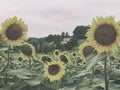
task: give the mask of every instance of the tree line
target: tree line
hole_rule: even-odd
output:
[[[78,41],[82,39],[86,39],[85,34],[89,28],[88,26],[76,26],[74,30],[73,29],[73,34],[71,37],[68,32],[62,32],[61,34],[53,35],[51,34],[45,37],[41,38],[29,37],[27,40],[27,42],[33,45],[34,46],[37,53],[43,53],[41,52],[46,53],[51,52],[55,50],[56,49],[63,50],[61,51],[68,50],[72,50],[79,45],[78,42]],[[15,49],[13,50],[18,51],[19,49],[19,47],[17,46],[13,48]],[[65,39],[69,39],[66,43],[62,43],[62,41]],[[1,44],[0,47],[2,47],[1,45],[3,44]],[[1,42],[1,38],[0,40]]]

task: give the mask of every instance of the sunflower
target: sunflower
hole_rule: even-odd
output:
[[[114,17],[110,16],[108,17],[104,17],[106,18],[100,17],[95,18],[97,19],[93,19],[92,25],[90,25],[90,28],[86,34],[87,38],[87,39],[92,46],[99,52],[97,53],[108,52],[112,52],[118,49],[117,48],[117,47],[120,43],[120,39],[119,41],[120,37],[120,28],[119,23],[118,25],[116,21],[115,23]]]
[[[63,54],[62,53],[59,57],[59,60],[65,63],[66,64],[70,63],[69,62],[69,59],[67,55]]]
[[[84,43],[80,45],[79,50],[80,57],[82,61],[86,61],[86,57],[91,54],[93,53],[97,53],[94,49],[88,42],[84,42]]]
[[[6,20],[2,23],[2,28],[0,33],[3,40],[7,45],[15,46],[19,45],[23,42],[26,37],[27,33],[28,30],[27,25],[25,25],[23,21],[21,20],[23,19],[17,19],[16,15],[15,17],[11,18],[10,18]]]
[[[76,57],[77,55],[76,51],[75,53],[74,51],[72,54],[73,57]]]
[[[40,59],[41,60],[44,62],[51,62],[53,60],[47,55],[42,55]]]
[[[50,83],[51,82],[60,80],[63,76],[64,74],[65,76],[65,65],[64,67],[63,62],[59,61],[53,61],[44,65],[44,76],[49,78],[50,79]]]
[[[34,59],[33,58],[35,55],[35,49],[32,44],[24,43],[21,47],[21,52],[23,59],[28,59],[26,60],[30,59]]]
[[[81,56],[77,56],[76,60],[77,59],[76,63],[78,64],[83,62],[82,61],[80,57]]]
[[[17,59],[19,61],[23,61],[23,57],[22,56],[18,56]]]
[[[60,51],[57,49],[56,50],[55,49],[53,53],[55,56],[59,56],[60,55]]]

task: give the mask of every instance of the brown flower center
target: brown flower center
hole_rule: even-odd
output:
[[[83,53],[85,57],[86,57],[92,53],[95,52],[93,47],[89,46],[87,46],[83,49]]]
[[[55,51],[55,55],[59,55],[59,52],[57,51]]]
[[[97,28],[96,29],[95,34],[94,32],[95,38],[95,40],[100,44],[104,46],[111,45],[113,42],[114,44],[114,42],[116,39],[117,34],[115,30],[114,26],[106,24],[102,25],[101,25]]]
[[[60,68],[58,64],[53,64],[49,66],[48,70],[49,74],[54,75],[56,75],[60,70]]]
[[[21,49],[21,50],[23,54],[28,56],[32,56],[32,51],[31,47],[27,45],[23,45]]]
[[[51,62],[51,58],[50,58],[47,56],[42,56],[41,60],[44,62]]]
[[[7,38],[11,40],[15,40],[19,39],[22,35],[22,29],[19,25],[14,23],[14,24],[11,25],[7,28],[6,33]]]
[[[21,61],[22,61],[22,57],[19,57],[18,60]]]
[[[76,53],[73,53],[73,56],[76,56]]]
[[[68,63],[68,60],[66,56],[64,55],[60,55],[60,60],[64,62],[64,63]]]

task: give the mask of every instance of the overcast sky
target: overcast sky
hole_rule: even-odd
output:
[[[99,16],[103,16],[103,17],[111,15],[115,16],[116,20],[120,20],[120,0],[0,0],[0,25],[6,18],[16,16],[19,18],[22,18],[24,21],[28,26],[28,37],[42,37],[46,36],[50,34],[61,34],[61,32],[69,32],[70,36],[71,35],[75,27],[79,25],[90,25],[94,17]]]

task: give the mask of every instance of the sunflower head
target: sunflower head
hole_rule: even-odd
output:
[[[84,42],[84,43],[80,45],[79,49],[80,57],[83,61],[85,61],[87,56],[93,53],[97,53],[94,49],[88,42]]]
[[[44,62],[51,62],[52,61],[50,57],[46,55],[41,56],[41,57],[40,61],[41,60]]]
[[[4,42],[8,45],[14,46],[21,45],[25,38],[26,38],[27,32],[28,30],[27,25],[25,25],[23,21],[21,20],[23,19],[17,19],[17,17],[12,17],[14,18],[10,18],[6,20],[2,23],[1,36]]]
[[[18,57],[18,61],[22,61],[24,59],[22,57]]]
[[[105,52],[112,52],[118,49],[117,48],[117,47],[120,43],[119,38],[120,40],[120,26],[115,22],[114,17],[110,16],[111,17],[102,18],[104,17],[96,17],[98,18],[93,20],[92,25],[90,25],[90,29],[88,31],[86,35],[89,42],[97,51],[98,53]]]
[[[64,74],[65,76],[65,65],[64,67],[63,62],[57,61],[53,61],[44,65],[44,76],[49,78],[50,80],[50,82],[56,81],[60,80],[63,76]]]
[[[22,45],[21,48],[22,56],[27,57],[24,59],[27,59],[28,57],[28,59],[33,57],[35,54],[35,47],[34,49],[33,45],[26,43]]]
[[[59,56],[60,55],[60,51],[57,49],[56,50],[55,49],[53,53],[55,56]]]
[[[77,58],[77,64],[80,63],[82,63],[82,61],[79,55]]]
[[[75,53],[74,51],[72,54],[73,57],[76,57],[77,55],[76,51]]]
[[[67,55],[61,54],[59,57],[60,61],[64,62],[65,64],[69,63],[69,59],[68,59]]]

